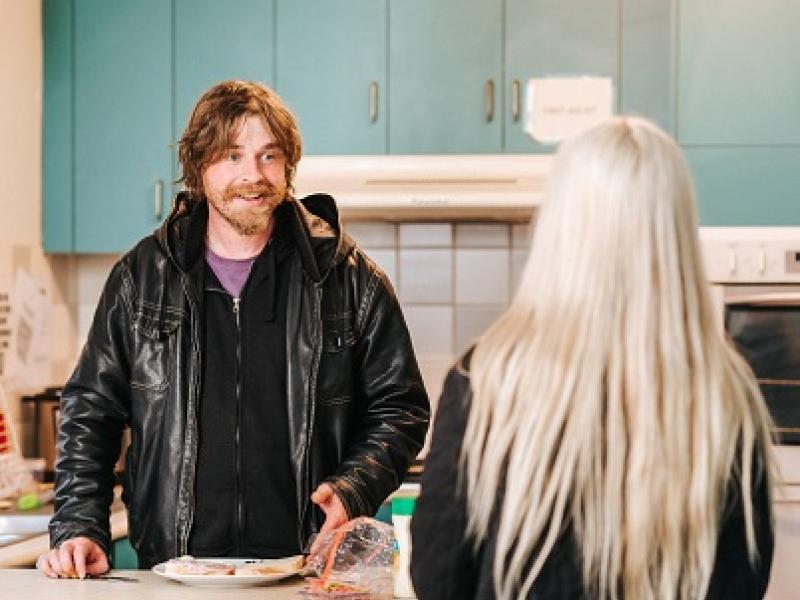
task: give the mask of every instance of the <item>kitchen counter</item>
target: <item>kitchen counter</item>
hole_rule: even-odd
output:
[[[38,557],[49,550],[49,534],[46,530],[42,532],[26,536],[15,542],[0,547],[0,567],[19,567],[32,566]],[[127,536],[128,528],[127,513],[119,497],[118,489],[115,493],[115,500],[111,507],[111,513],[110,520],[112,541]],[[53,506],[51,504],[43,508],[26,514],[34,515],[45,511],[48,515],[52,514]],[[4,511],[0,516],[9,515]]]
[[[51,579],[34,569],[9,569],[0,571],[0,578],[4,597],[31,600],[51,600],[55,598],[62,600],[96,600],[100,598],[113,598],[117,600],[162,600],[194,598],[235,598],[239,600],[299,600],[298,592],[305,587],[302,578],[294,577],[271,585],[233,588],[209,587],[193,587],[165,579],[149,571],[119,570],[111,571],[108,575],[129,577],[138,580],[134,582],[111,580],[85,580]]]

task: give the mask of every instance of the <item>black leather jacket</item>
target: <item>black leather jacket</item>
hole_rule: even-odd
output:
[[[144,566],[186,553],[193,518],[198,437],[198,405],[202,380],[203,249],[207,205],[180,194],[169,220],[116,263],[105,285],[85,347],[62,396],[56,483],[55,514],[49,526],[53,548],[70,537],[89,536],[109,552],[109,508],[114,480],[113,468],[120,450],[122,430],[129,425],[132,442],[126,456],[126,478],[123,497],[128,507],[129,537]],[[320,481],[330,482],[351,517],[373,514],[387,495],[397,487],[424,440],[429,418],[428,400],[399,305],[385,274],[342,233],[332,197],[316,194],[301,201],[288,200],[290,219],[298,249],[292,260],[287,316],[287,397],[292,461],[298,486],[287,492],[298,505],[298,538],[303,546],[324,517],[308,498]]]

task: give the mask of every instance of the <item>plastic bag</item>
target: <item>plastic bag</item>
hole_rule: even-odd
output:
[[[308,589],[301,593],[307,598],[315,600],[337,599],[342,600],[380,600],[393,598],[393,567],[396,544],[393,528],[387,524],[368,517],[359,517],[348,522],[312,542],[312,553],[308,556],[303,574],[312,576],[307,578]]]

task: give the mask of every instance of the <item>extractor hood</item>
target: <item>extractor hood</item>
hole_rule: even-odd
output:
[[[325,192],[335,197],[343,218],[347,220],[379,219],[395,221],[402,220],[487,220],[529,220],[542,198],[545,184],[552,162],[551,155],[496,154],[492,155],[387,155],[365,156],[305,156],[299,163],[295,183],[296,194],[300,197],[317,192]]]

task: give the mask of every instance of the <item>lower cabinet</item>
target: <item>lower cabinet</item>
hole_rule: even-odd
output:
[[[795,485],[786,485],[779,487],[776,491],[774,499],[775,525],[775,546],[770,583],[766,596],[767,600],[785,600],[798,597],[798,590],[800,590],[800,570],[796,567],[800,556],[800,482],[795,482]]]
[[[131,545],[127,537],[115,540],[112,544],[111,553],[111,564],[113,569],[125,569],[130,570],[139,568],[138,557],[135,551]]]
[[[773,494],[773,504],[775,523],[775,544],[770,583],[766,596],[767,600],[787,600],[798,597],[798,590],[800,590],[800,571],[797,567],[800,550],[800,446],[791,446],[781,445],[774,448],[775,460],[780,470]]]

